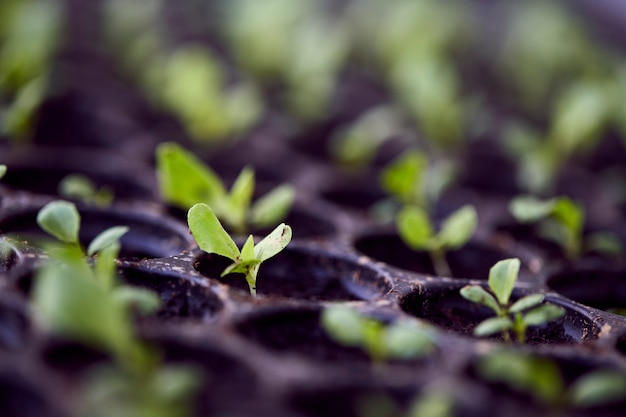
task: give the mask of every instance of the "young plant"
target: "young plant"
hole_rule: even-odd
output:
[[[233,263],[222,272],[222,276],[232,273],[240,273],[244,274],[252,295],[256,295],[256,284],[258,272],[262,263],[282,251],[291,241],[292,233],[291,227],[282,223],[255,246],[253,235],[249,235],[240,252],[236,244],[224,229],[213,211],[208,205],[201,203],[193,206],[188,213],[189,228],[200,248],[208,253],[214,253],[231,259]]]
[[[290,185],[284,184],[277,187],[253,203],[252,198],[255,185],[253,170],[247,167],[242,170],[229,192],[223,183],[213,171],[191,153],[174,143],[163,143],[156,150],[157,164],[157,172],[162,196],[168,202],[186,210],[198,203],[205,203],[211,206],[218,217],[231,229],[236,233],[243,234],[250,228],[259,229],[275,225],[281,221],[288,214],[295,197],[295,191]]]
[[[398,233],[407,246],[416,251],[427,251],[431,257],[435,271],[440,276],[451,276],[451,272],[445,257],[448,250],[459,249],[467,243],[475,231],[477,224],[477,215],[473,206],[466,205],[454,212],[445,219],[439,232],[435,234],[435,230],[425,210],[416,206],[407,205],[397,214],[396,223]]]
[[[497,351],[482,357],[478,363],[478,371],[485,379],[498,383],[503,383],[518,391],[525,392],[541,402],[555,408],[571,407],[580,408],[599,406],[626,399],[626,376],[619,371],[603,369],[589,372],[580,376],[570,385],[566,386],[560,370],[556,363],[548,358],[509,351]]]
[[[591,234],[585,239],[583,235],[583,230],[585,215],[583,207],[567,197],[559,197],[547,200],[541,200],[528,196],[521,196],[512,200],[509,206],[510,212],[520,223],[539,223],[539,234],[544,238],[554,242],[561,247],[566,257],[571,260],[578,259],[585,249],[596,250],[611,254],[619,254],[621,250],[621,244],[614,235],[606,232],[598,232]]]
[[[111,189],[107,187],[98,188],[90,179],[82,175],[76,174],[65,176],[59,184],[59,194],[64,197],[77,199],[89,205],[93,205],[103,207],[109,206],[113,199],[113,193]]]
[[[541,294],[533,294],[525,296],[512,303],[510,298],[518,277],[520,265],[519,259],[508,259],[497,262],[490,270],[488,282],[490,293],[478,285],[468,285],[462,288],[460,292],[464,298],[475,303],[483,305],[491,309],[497,316],[485,320],[474,329],[474,336],[486,336],[498,333],[502,334],[505,341],[511,343],[511,332],[519,344],[525,342],[527,328],[544,324],[562,317],[565,313],[562,307],[550,303],[542,304],[545,296]]]
[[[434,350],[433,335],[425,328],[418,326],[411,322],[399,321],[392,324],[386,324],[380,321],[362,314],[351,308],[340,305],[324,308],[321,318],[321,324],[330,337],[342,345],[361,348],[368,354],[374,364],[380,364],[391,359],[407,359],[425,356]]]

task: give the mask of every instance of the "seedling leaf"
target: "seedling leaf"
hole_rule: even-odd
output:
[[[408,151],[403,154],[386,167],[381,176],[381,183],[383,188],[390,194],[394,196],[404,203],[424,205],[424,179],[428,165],[428,161],[425,155],[418,151],[412,151]]]
[[[156,151],[157,171],[161,192],[165,200],[182,208],[186,209],[197,203],[205,202],[211,204],[222,199],[227,194],[224,186],[218,176],[190,152],[186,151],[176,143],[163,143],[158,146]]]
[[[251,209],[251,223],[256,227],[261,228],[271,226],[279,222],[285,218],[291,207],[295,198],[295,192],[292,186],[284,184],[275,188],[255,202]]]
[[[277,227],[254,247],[254,257],[262,262],[274,256],[284,249],[289,243],[292,237],[292,231],[291,227],[283,223],[282,223]]]
[[[321,316],[321,322],[325,330],[329,333],[332,338],[345,345],[350,346],[358,346],[364,341],[364,325],[363,320],[359,313],[351,308],[342,306],[332,306],[324,309]]]
[[[246,275],[246,279],[248,279],[249,272],[253,268],[261,263],[258,259],[250,259],[248,260],[235,262],[226,268],[221,274],[222,277],[227,275],[231,273],[241,273]],[[257,276],[254,274],[255,278]]]
[[[515,313],[532,308],[543,302],[545,296],[542,294],[532,294],[521,298],[514,303],[509,310],[510,313]]]
[[[49,234],[62,241],[68,243],[79,244],[78,235],[80,224],[80,216],[74,204],[66,201],[54,201],[49,203],[40,210],[37,216],[37,222],[40,227]]]
[[[383,338],[388,356],[396,358],[410,358],[419,357],[428,354],[433,350],[433,344],[431,339],[425,330],[416,326],[400,323],[395,323],[386,328]]]
[[[526,223],[530,223],[538,221],[551,215],[555,207],[556,201],[553,199],[545,201],[529,196],[521,196],[513,199],[508,207],[511,213],[519,222]]]
[[[96,236],[91,242],[88,247],[87,254],[91,256],[114,243],[118,242],[124,234],[128,232],[129,228],[125,226],[116,226],[105,230]]]
[[[196,241],[201,249],[208,253],[215,253],[226,257],[234,261],[239,260],[240,252],[235,243],[225,230],[210,207],[204,203],[200,203],[193,206],[188,213],[188,221],[189,227]]]
[[[446,219],[438,236],[441,242],[447,247],[453,249],[461,248],[471,237],[476,229],[477,223],[477,214],[475,208],[470,205],[466,205],[453,213]]]
[[[125,285],[117,288],[113,291],[112,295],[115,300],[121,303],[126,309],[131,308],[137,311],[141,315],[148,315],[157,311],[160,306],[161,301],[157,294],[150,290],[143,288]]]
[[[249,236],[241,250],[241,260],[245,261],[255,259],[254,252],[254,240],[252,235],[249,235]]]
[[[495,294],[500,305],[504,305],[508,304],[510,296],[518,276],[520,265],[520,260],[515,258],[513,259],[508,259],[497,262],[490,270],[488,282],[489,286],[493,292]]]
[[[432,244],[433,230],[431,224],[425,211],[416,206],[405,206],[398,214],[396,220],[397,229],[403,241],[414,250],[429,250]]]
[[[584,210],[580,205],[565,197],[558,197],[554,207],[553,216],[559,221],[571,232],[573,236],[579,236],[584,220]]]
[[[476,336],[486,336],[502,332],[509,329],[513,328],[513,323],[511,319],[507,317],[493,317],[487,319],[483,321],[474,329],[473,334]]]
[[[239,174],[232,187],[229,195],[230,211],[229,215],[231,215],[236,219],[236,223],[245,223],[245,217],[251,203],[255,185],[254,171],[250,167],[245,167]]]
[[[609,370],[605,371],[597,371],[583,376],[574,382],[570,388],[569,395],[573,404],[580,407],[588,407],[598,405],[606,404],[616,400],[620,400],[626,397],[626,376],[616,371]]]
[[[538,307],[528,312],[523,318],[524,323],[528,326],[535,326],[540,325],[559,318],[565,314],[565,310],[561,307],[553,304],[546,304]]]
[[[460,292],[462,296],[468,300],[488,307],[494,311],[498,314],[502,311],[496,300],[493,296],[481,287],[477,285],[468,285],[463,287]]]
[[[7,170],[7,166],[5,165],[0,165],[0,180],[5,175]]]

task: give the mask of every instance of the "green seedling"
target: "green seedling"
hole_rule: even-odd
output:
[[[362,349],[368,354],[374,364],[380,364],[391,359],[407,359],[421,357],[431,353],[435,348],[432,334],[425,328],[419,326],[412,322],[399,321],[392,324],[386,324],[378,320],[364,315],[349,307],[338,305],[323,309],[321,323],[325,331],[336,341],[343,345]]]
[[[454,212],[445,219],[439,232],[435,233],[434,228],[425,210],[416,206],[406,206],[397,214],[396,223],[398,233],[407,246],[416,251],[427,251],[431,257],[436,273],[443,276],[451,276],[451,272],[445,257],[447,251],[461,248],[469,241],[477,226],[477,215],[473,206],[466,205]]]
[[[515,340],[519,343],[524,343],[528,326],[542,325],[561,317],[566,313],[562,307],[548,303],[543,304],[545,298],[544,294],[531,294],[523,297],[512,303],[511,295],[518,277],[520,265],[519,259],[506,259],[495,264],[490,270],[488,282],[490,292],[477,285],[468,285],[462,288],[460,292],[465,299],[490,308],[497,316],[482,321],[474,330],[474,336],[486,336],[501,333],[507,343],[511,343],[511,333],[515,335]]]
[[[5,165],[0,165],[0,179],[2,179],[6,173],[7,171],[7,166]]]
[[[110,205],[113,199],[113,195],[112,190],[108,187],[103,187],[99,188],[88,178],[82,175],[76,174],[65,176],[59,184],[59,194],[64,197],[79,200],[89,205],[93,205],[101,207],[105,207]]]
[[[220,219],[235,233],[244,234],[249,228],[260,229],[276,225],[288,214],[295,197],[295,191],[290,185],[284,184],[277,187],[253,203],[252,198],[255,186],[254,171],[250,168],[244,168],[239,175],[229,192],[216,174],[207,166],[191,153],[174,143],[163,143],[157,149],[157,171],[162,196],[168,202],[186,210],[198,203],[207,203]]]
[[[485,379],[499,383],[503,383],[518,391],[529,394],[540,402],[555,408],[571,407],[582,408],[604,405],[626,398],[626,377],[623,373],[613,370],[598,370],[581,375],[570,385],[566,386],[562,375],[556,363],[548,358],[518,353],[510,351],[498,351],[481,358],[478,364],[478,371]]]
[[[586,239],[583,235],[583,228],[585,216],[584,208],[567,197],[560,197],[547,200],[542,200],[528,196],[521,196],[512,200],[509,207],[511,213],[520,223],[538,223],[540,236],[556,243],[561,247],[566,257],[571,260],[579,258],[584,249],[600,251],[604,253],[615,255],[621,253],[621,244],[615,236],[606,232],[598,232],[590,234]]]
[[[212,209],[204,203],[200,203],[193,206],[188,213],[189,228],[200,248],[208,253],[214,253],[231,259],[233,263],[222,272],[222,276],[232,273],[240,273],[244,274],[252,295],[256,295],[256,285],[258,272],[262,263],[282,251],[291,241],[292,233],[291,227],[282,223],[255,246],[253,236],[250,235],[240,251],[235,243],[222,226]]]

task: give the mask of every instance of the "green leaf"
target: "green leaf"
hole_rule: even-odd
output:
[[[523,318],[523,322],[528,326],[535,326],[544,324],[557,319],[561,317],[565,314],[565,310],[561,307],[553,304],[544,304],[528,312]]]
[[[70,198],[87,199],[93,196],[96,192],[96,187],[90,179],[82,175],[74,174],[76,175],[68,175],[62,179],[58,186],[59,192],[62,196]]]
[[[424,210],[416,206],[405,206],[398,214],[396,218],[396,226],[399,234],[402,239],[408,246],[414,250],[428,250],[432,247],[433,229],[427,214]]]
[[[157,172],[161,193],[165,201],[180,207],[186,209],[197,203],[213,204],[224,199],[226,192],[225,188],[218,176],[198,158],[175,143],[162,143],[157,147],[156,154]]]
[[[286,217],[295,199],[295,189],[290,185],[284,184],[275,188],[255,202],[252,207],[250,215],[252,224],[258,228],[262,228],[275,225]]]
[[[242,260],[235,262],[226,268],[224,270],[221,274],[222,277],[232,273],[240,273],[245,274],[249,279],[249,276],[254,275],[249,272],[255,267],[262,263],[257,259],[249,259],[247,260]]]
[[[407,417],[451,417],[455,415],[454,410],[454,399],[449,393],[434,391],[436,392],[427,392],[420,395],[411,405],[409,413]]]
[[[623,251],[623,246],[620,240],[614,233],[608,232],[595,232],[588,235],[585,240],[585,246],[588,251],[593,251],[612,256],[619,256]]]
[[[385,345],[385,349],[387,352],[387,356],[395,358],[405,358],[405,359],[423,356],[433,351],[434,347],[431,337],[426,330],[417,326],[406,324],[399,322],[388,326],[385,330],[382,341]]]
[[[54,201],[49,203],[40,210],[37,216],[37,222],[40,227],[49,234],[62,241],[68,243],[79,244],[78,235],[80,224],[80,216],[74,204],[66,201]]]
[[[555,207],[556,203],[556,199],[546,200],[540,200],[534,197],[528,196],[521,196],[513,199],[509,205],[509,209],[511,213],[519,222],[526,223],[530,223],[538,221],[551,215]]]
[[[199,246],[202,250],[208,253],[215,253],[235,261],[239,258],[240,252],[235,243],[224,229],[212,210],[208,205],[201,203],[193,206],[188,213],[188,222],[190,230]]]
[[[262,262],[274,256],[283,250],[289,243],[292,237],[292,231],[291,227],[282,223],[277,227],[254,247],[254,254],[255,258]]]
[[[114,242],[100,250],[94,266],[94,272],[98,280],[105,288],[110,289],[114,287],[117,275],[117,268],[116,259],[119,253],[120,245],[118,242]]]
[[[474,329],[473,334],[479,337],[486,336],[494,334],[499,333],[512,328],[513,324],[512,320],[507,317],[495,317],[486,319],[482,322]]]
[[[543,302],[545,296],[542,294],[532,294],[527,296],[526,296],[519,299],[510,307],[509,312],[512,313],[516,313],[534,307]]]
[[[466,299],[475,303],[483,305],[488,307],[498,314],[501,312],[501,308],[495,298],[489,293],[481,287],[477,285],[467,285],[460,290],[460,294]]]
[[[129,228],[126,226],[114,226],[104,231],[99,234],[93,239],[89,245],[87,252],[88,255],[91,256],[105,248],[115,243],[119,243],[120,240],[123,235],[128,232]]]
[[[363,342],[365,337],[364,332],[364,319],[358,312],[351,308],[338,305],[325,308],[322,312],[321,319],[321,323],[325,331],[335,340],[344,345],[351,346],[360,346]]]
[[[249,235],[249,236],[241,250],[241,257],[240,255],[241,260],[245,261],[255,259],[254,252],[254,240],[252,235]]]
[[[230,211],[227,217],[232,218],[235,226],[238,225],[245,227],[246,219],[253,195],[255,184],[254,170],[246,166],[239,174],[232,187],[228,198]]]
[[[1,166],[0,164],[0,180],[6,174],[7,170],[7,166],[2,164]]]
[[[461,247],[469,240],[476,230],[477,224],[477,214],[475,208],[469,205],[466,205],[453,213],[444,221],[442,228],[437,238],[446,247],[453,249],[457,249]]]
[[[574,237],[578,237],[582,233],[582,229],[584,221],[584,210],[581,205],[566,197],[558,197],[556,201],[553,212],[553,216],[567,228]]]
[[[384,190],[404,203],[416,204],[422,206],[425,202],[425,192],[424,185],[426,173],[428,166],[428,159],[422,152],[415,150],[411,150],[404,153],[385,168],[381,176],[381,184]]]
[[[141,315],[148,315],[157,311],[161,304],[161,300],[155,292],[144,288],[125,285],[116,288],[112,293],[112,297],[123,305],[128,309],[134,309]]]
[[[504,305],[508,304],[510,296],[517,280],[520,267],[520,263],[519,259],[514,258],[512,259],[508,259],[497,262],[490,270],[488,282],[489,286],[495,295],[500,305]]]
[[[621,372],[610,370],[592,372],[583,376],[575,381],[571,387],[568,393],[572,403],[579,407],[588,407],[602,405],[626,398],[626,378]]]

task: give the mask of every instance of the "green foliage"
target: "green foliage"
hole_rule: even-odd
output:
[[[262,262],[274,256],[284,249],[291,242],[292,232],[291,227],[282,223],[277,227],[261,241],[255,245],[251,234],[240,251],[235,243],[222,226],[212,209],[204,203],[200,203],[193,206],[188,213],[188,221],[190,230],[199,246],[203,251],[220,255],[230,259],[234,262],[222,272],[222,276],[231,273],[240,273],[244,274],[252,295],[256,295],[256,284],[258,271]]]
[[[338,305],[325,308],[321,317],[321,323],[326,332],[336,341],[345,346],[358,347],[364,350],[375,364],[392,359],[407,359],[425,356],[432,352],[435,347],[432,334],[425,328],[418,326],[414,323],[401,321],[387,325],[380,321],[366,316],[349,307]]]
[[[216,174],[191,153],[174,143],[163,143],[156,150],[157,164],[157,172],[162,196],[168,202],[182,208],[187,209],[197,203],[207,203],[224,223],[236,233],[244,233],[251,227],[257,229],[268,227],[279,223],[288,213],[295,197],[295,192],[292,187],[286,184],[280,185],[253,203],[252,199],[255,183],[253,170],[249,168],[244,168],[239,175],[229,192]]]
[[[72,244],[79,245],[79,239],[78,237],[80,225],[80,215],[74,204],[66,201],[54,201],[49,203],[40,210],[37,216],[37,222],[42,229],[54,237],[63,242]]]
[[[565,255],[571,260],[575,260],[582,254],[585,247],[611,254],[621,251],[621,245],[617,238],[609,233],[597,232],[593,234],[585,241],[583,234],[583,230],[585,215],[583,207],[566,197],[559,197],[548,200],[542,200],[529,196],[520,196],[512,200],[509,206],[511,213],[521,223],[538,223],[540,236],[556,243],[562,248]]]
[[[508,351],[498,351],[481,358],[478,363],[478,372],[485,378],[491,381],[504,383],[518,391],[526,393],[545,404],[556,408],[567,406],[582,408],[608,404],[626,398],[626,375],[614,370],[599,370],[580,375],[570,386],[565,386],[564,381],[558,366],[548,358]]]
[[[7,171],[7,166],[2,164],[0,164],[0,179],[2,179],[6,173]]]
[[[398,214],[396,221],[398,233],[407,246],[416,251],[427,251],[430,255],[437,273],[444,276],[450,276],[450,271],[445,259],[445,251],[459,249],[467,243],[475,231],[477,224],[477,215],[475,209],[471,206],[467,205],[462,207],[447,217],[442,224],[439,233],[435,233],[434,228],[429,219],[426,211],[416,206],[405,206]]]
[[[509,301],[518,277],[520,263],[519,259],[507,259],[498,262],[492,267],[489,274],[488,285],[491,293],[477,285],[468,285],[462,288],[460,292],[464,298],[477,304],[483,305],[489,308],[495,313],[495,317],[489,318],[480,323],[474,330],[474,336],[487,336],[501,332],[506,342],[511,342],[511,331],[519,343],[525,343],[527,327],[541,325],[557,319],[565,314],[564,308],[549,303],[542,304],[545,298],[544,294],[532,294],[524,296],[513,303]]]
[[[88,178],[82,175],[76,174],[65,176],[59,184],[59,193],[62,197],[77,199],[87,204],[103,207],[109,206],[113,199],[113,194],[111,188],[105,187],[97,188],[95,184]]]

